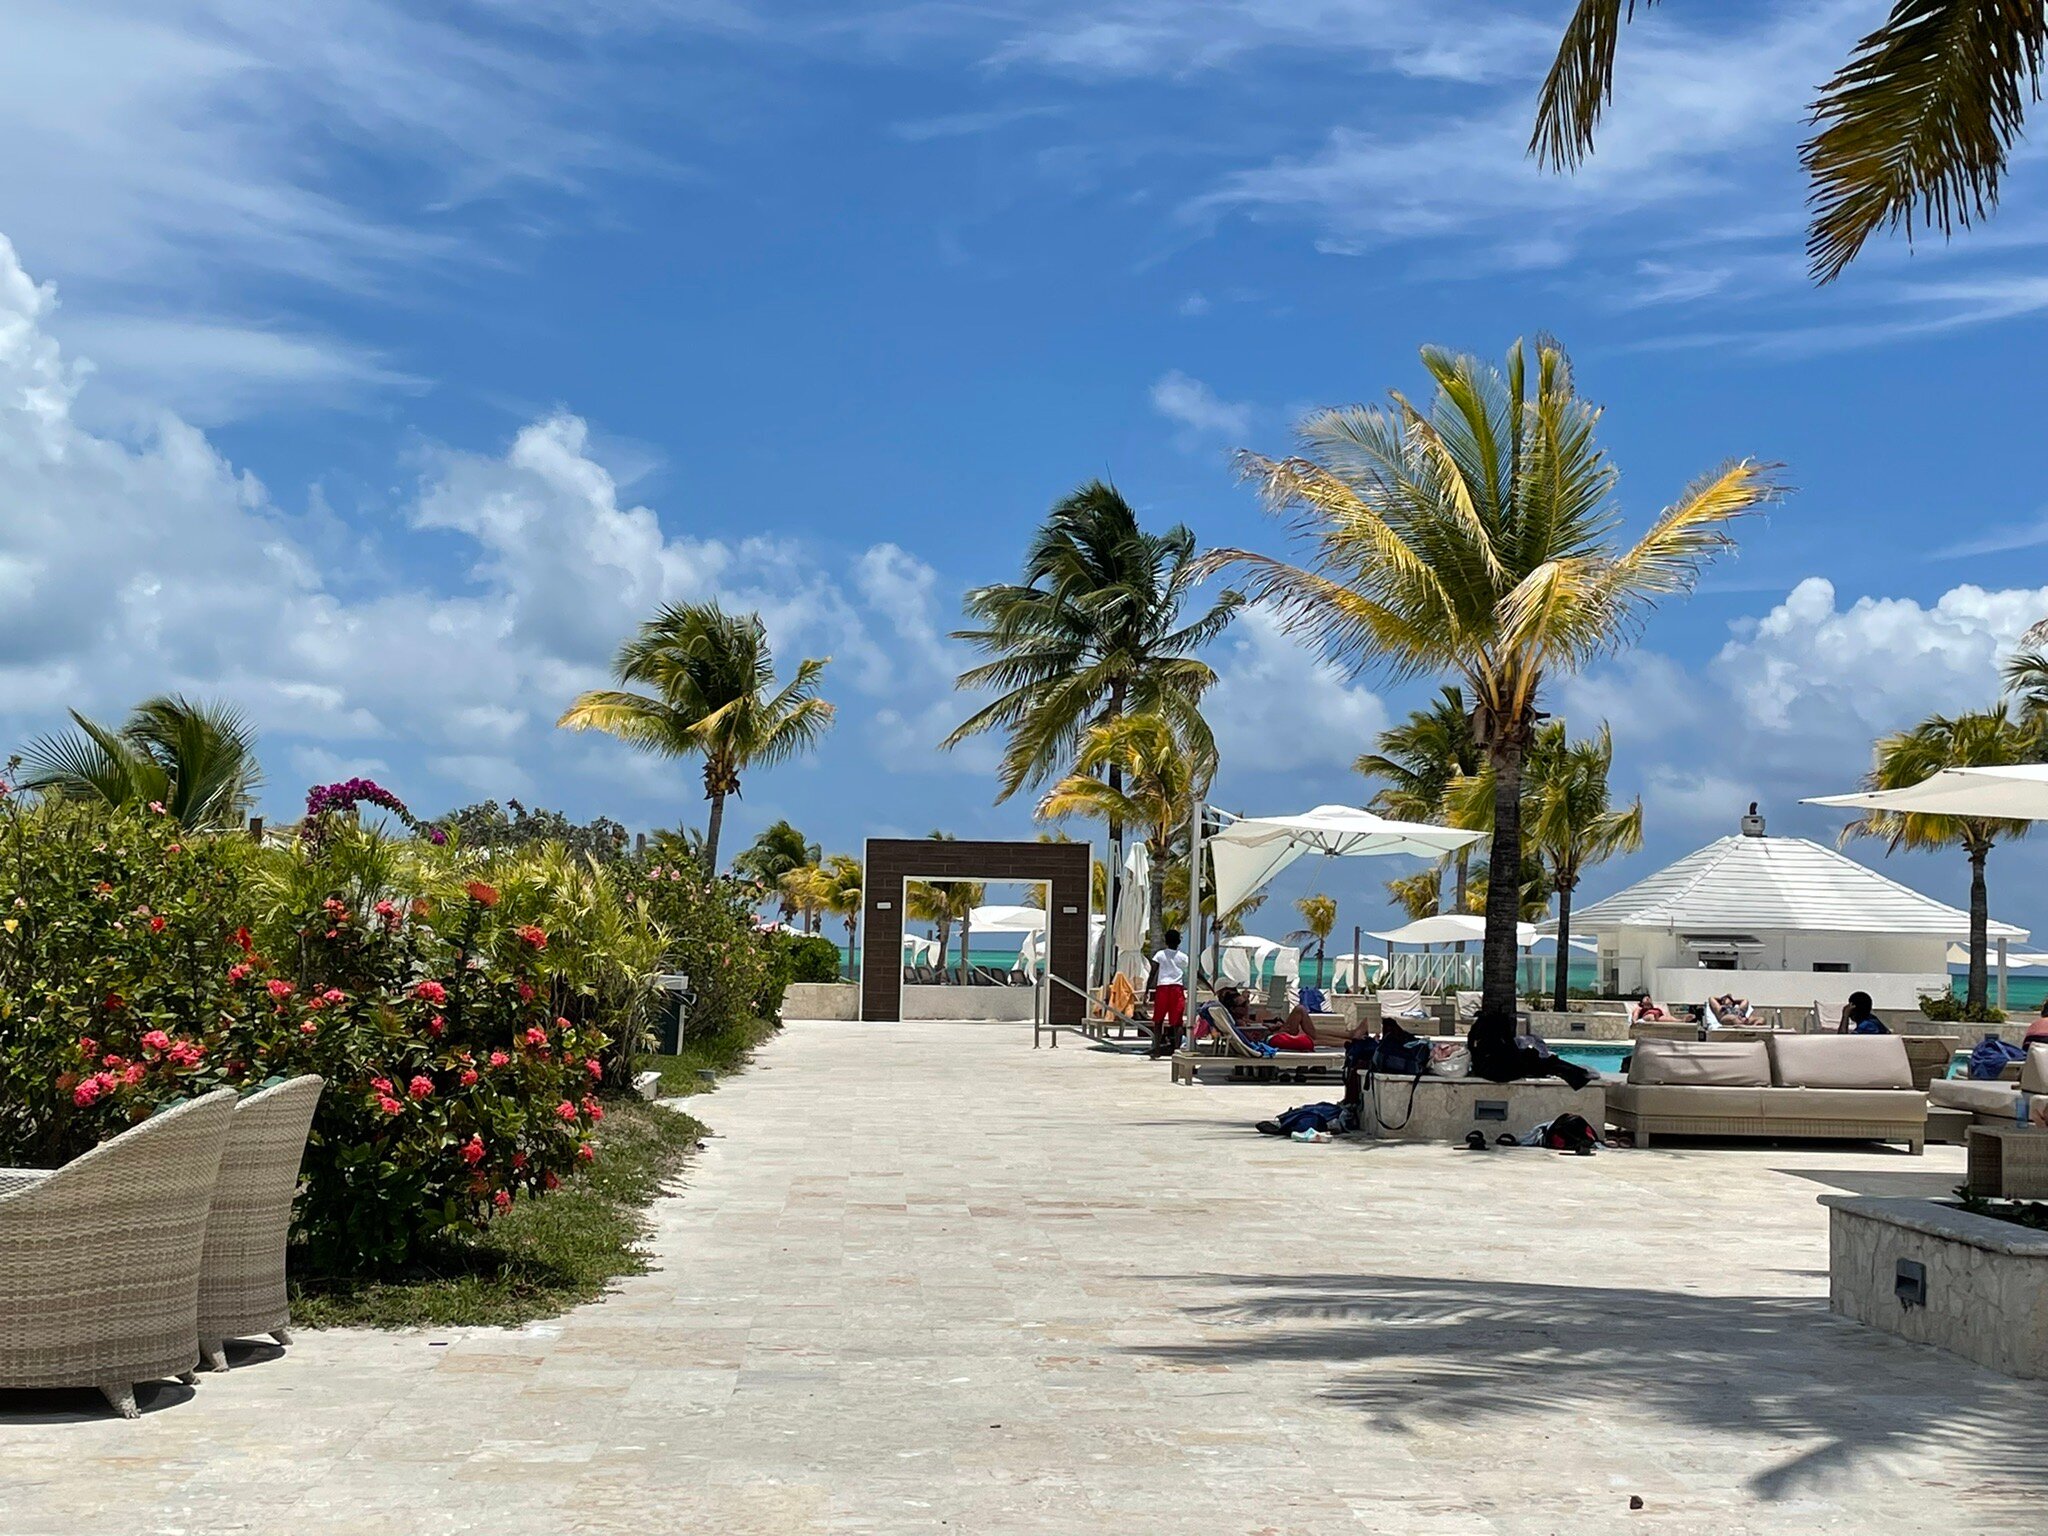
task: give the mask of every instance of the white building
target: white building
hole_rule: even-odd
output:
[[[1762,817],[1743,817],[1743,831],[1710,844],[1620,892],[1572,913],[1572,932],[1596,939],[1602,985],[1611,991],[1647,991],[1660,1002],[1694,1003],[1731,991],[1761,1006],[1837,1009],[1852,990],[1867,991],[1878,1009],[1913,1009],[1919,996],[1948,991],[1947,947],[1969,936],[1969,914],[1914,891],[1822,845],[1803,839],[1765,836]],[[1989,929],[1994,951],[2028,937],[2027,930],[1993,921]]]

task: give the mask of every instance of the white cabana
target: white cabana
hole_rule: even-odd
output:
[[[1221,950],[1221,980],[1241,986],[1252,984],[1261,978],[1270,961],[1273,976],[1291,980],[1299,978],[1300,949],[1254,935],[1239,935],[1222,941]]]
[[[1353,806],[1325,805],[1297,815],[1240,818],[1206,839],[1215,879],[1217,912],[1228,913],[1303,855],[1352,856],[1403,854],[1434,859],[1470,844],[1482,834],[1423,824],[1392,821]]]
[[[1330,986],[1347,990],[1364,990],[1375,983],[1380,972],[1384,970],[1386,962],[1382,955],[1345,954],[1331,958],[1332,972]]]
[[[930,964],[937,958],[937,942],[930,938],[906,933],[903,937],[903,961],[908,964]]]
[[[1945,769],[1909,788],[1809,798],[1804,803],[1831,807],[2011,820],[2048,820],[2048,765],[2029,764],[1995,767]]]

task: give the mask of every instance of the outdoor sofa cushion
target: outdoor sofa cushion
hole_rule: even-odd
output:
[[[1959,1079],[1938,1079],[1931,1083],[1927,1091],[1929,1102],[1938,1107],[2005,1116],[2013,1115],[2021,1086],[2016,1082]]]
[[[2035,1044],[2029,1047],[2027,1056],[2021,1072],[2018,1085],[2021,1091],[2029,1093],[2048,1093],[2048,1045]]]
[[[1608,1086],[1605,1100],[1609,1110],[1644,1116],[1762,1119],[1762,1095],[1768,1090],[1755,1086],[1704,1087],[1685,1085],[1630,1082]]]
[[[1761,1041],[1678,1041],[1643,1039],[1635,1045],[1627,1077],[1630,1084],[1702,1087],[1766,1087],[1772,1083],[1767,1046]]]
[[[1925,1121],[1926,1099],[1918,1090],[1793,1087],[1777,1087],[1760,1090],[1761,1110],[1766,1119],[1822,1119],[1917,1124]]]
[[[1911,1089],[1914,1083],[1904,1042],[1892,1035],[1784,1035],[1773,1035],[1768,1042],[1774,1086],[1825,1089]]]

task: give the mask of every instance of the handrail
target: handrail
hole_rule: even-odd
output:
[[[1056,1049],[1059,1027],[1050,1023],[1045,982],[1053,982],[1081,998],[1090,1009],[1098,1007],[1124,1025],[1150,1031],[1149,1025],[1095,998],[1089,991],[1048,970],[1040,974],[1034,993],[1034,1049],[1039,1048],[1041,1029],[1051,1035],[1052,1047]],[[1087,1035],[1085,1025],[1074,1032]]]

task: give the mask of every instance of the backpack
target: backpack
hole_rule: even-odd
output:
[[[1602,1143],[1599,1135],[1589,1122],[1577,1114],[1567,1112],[1556,1117],[1543,1129],[1540,1145],[1555,1150],[1577,1152],[1590,1152]]]
[[[1428,1068],[1431,1056],[1431,1043],[1414,1035],[1395,1022],[1390,1020],[1383,1023],[1383,1031],[1372,1058],[1372,1069],[1377,1075],[1420,1077]]]

